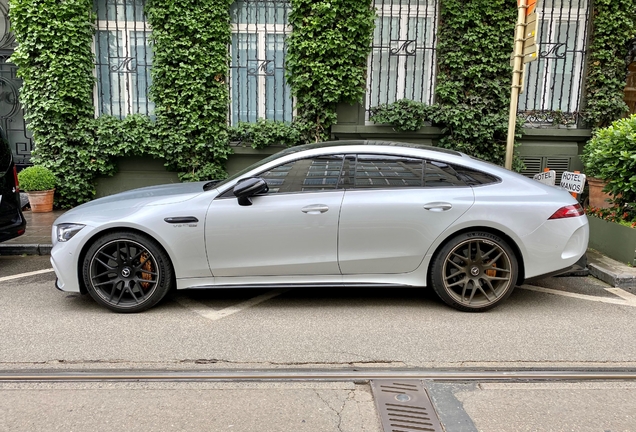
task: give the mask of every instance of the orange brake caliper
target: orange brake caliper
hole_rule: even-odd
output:
[[[488,275],[490,277],[495,277],[497,272],[496,269],[489,269],[485,271],[486,275]],[[492,267],[496,267],[496,264],[493,263]]]
[[[147,252],[143,252],[140,258],[140,262],[143,269],[149,272],[153,272],[153,267],[152,263],[149,259],[150,257]],[[144,280],[152,281],[152,275],[143,271],[141,275]],[[148,289],[151,283],[147,282],[143,282],[140,284],[143,289]]]

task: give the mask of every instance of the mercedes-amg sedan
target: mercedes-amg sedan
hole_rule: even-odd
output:
[[[411,144],[371,141],[339,141],[288,148],[223,181],[158,186],[134,190],[92,201],[63,214],[53,225],[52,263],[57,276],[57,289],[74,292],[87,292],[99,303],[117,312],[138,312],[156,305],[171,288],[286,287],[430,287],[449,305],[463,311],[485,311],[500,303],[524,280],[559,273],[572,266],[585,253],[588,241],[588,222],[579,203],[569,193],[458,152]]]

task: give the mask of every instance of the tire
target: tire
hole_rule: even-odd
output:
[[[144,311],[154,306],[165,296],[172,286],[174,273],[170,259],[157,242],[149,237],[132,232],[121,231],[107,234],[95,240],[88,250],[82,263],[82,275],[88,292],[94,300],[113,311],[121,313],[131,313]]]
[[[518,264],[514,253],[508,244],[500,237],[491,233],[479,231],[464,233],[450,239],[436,254],[432,262],[430,272],[430,280],[433,288],[437,294],[445,303],[458,310],[470,312],[482,312],[493,308],[509,297],[513,290],[518,277]]]

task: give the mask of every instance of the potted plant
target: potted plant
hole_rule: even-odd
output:
[[[590,247],[598,250],[615,259],[635,265],[636,235],[636,203],[636,114],[629,117],[615,121],[608,127],[596,130],[592,138],[585,147],[581,158],[585,166],[587,175],[598,179],[604,183],[603,192],[609,194],[609,198],[595,196],[594,179],[588,179],[590,186],[590,207],[587,212],[590,216]]]
[[[613,197],[608,193],[604,191],[607,185],[607,181],[602,178],[601,169],[602,164],[608,164],[613,157],[612,145],[613,141],[607,128],[595,130],[592,139],[585,145],[581,159],[585,167],[585,172],[589,189],[589,206],[595,208],[604,209],[612,207]]]
[[[20,188],[26,192],[29,200],[32,212],[50,212],[53,208],[53,200],[55,188],[57,180],[54,174],[47,168],[43,166],[34,165],[26,168],[18,173],[18,179]]]

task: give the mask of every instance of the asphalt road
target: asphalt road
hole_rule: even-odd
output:
[[[373,289],[221,290],[172,292],[159,306],[140,314],[125,315],[113,313],[97,305],[90,297],[55,290],[53,273],[28,274],[50,268],[47,257],[0,257],[0,372],[11,370],[167,369],[372,368],[584,368],[636,368],[636,296],[613,288],[591,277],[552,278],[518,288],[506,302],[492,311],[478,314],[460,313],[444,305],[430,291],[413,289]],[[0,430],[18,431],[81,430],[122,430],[351,431],[381,431],[368,383],[22,383],[0,382]],[[636,431],[636,386],[633,382],[511,383],[474,382],[470,383],[429,383],[429,390],[447,431]]]
[[[558,362],[563,365],[636,364],[635,324],[636,320],[636,295],[626,300],[609,291],[607,285],[593,278],[550,278],[538,284],[559,294],[517,288],[508,301],[490,312],[477,314],[457,312],[443,304],[430,291],[413,289],[299,289],[282,292],[267,290],[219,290],[174,292],[155,308],[140,314],[117,314],[100,307],[88,296],[60,292],[54,288],[54,273],[48,273],[1,281],[8,276],[50,267],[45,257],[0,257],[0,333],[0,362],[6,366],[62,363],[107,365],[126,363],[243,365],[338,365],[355,363],[414,367],[484,365],[507,365],[524,366]],[[562,293],[572,293],[580,297],[567,297]]]

